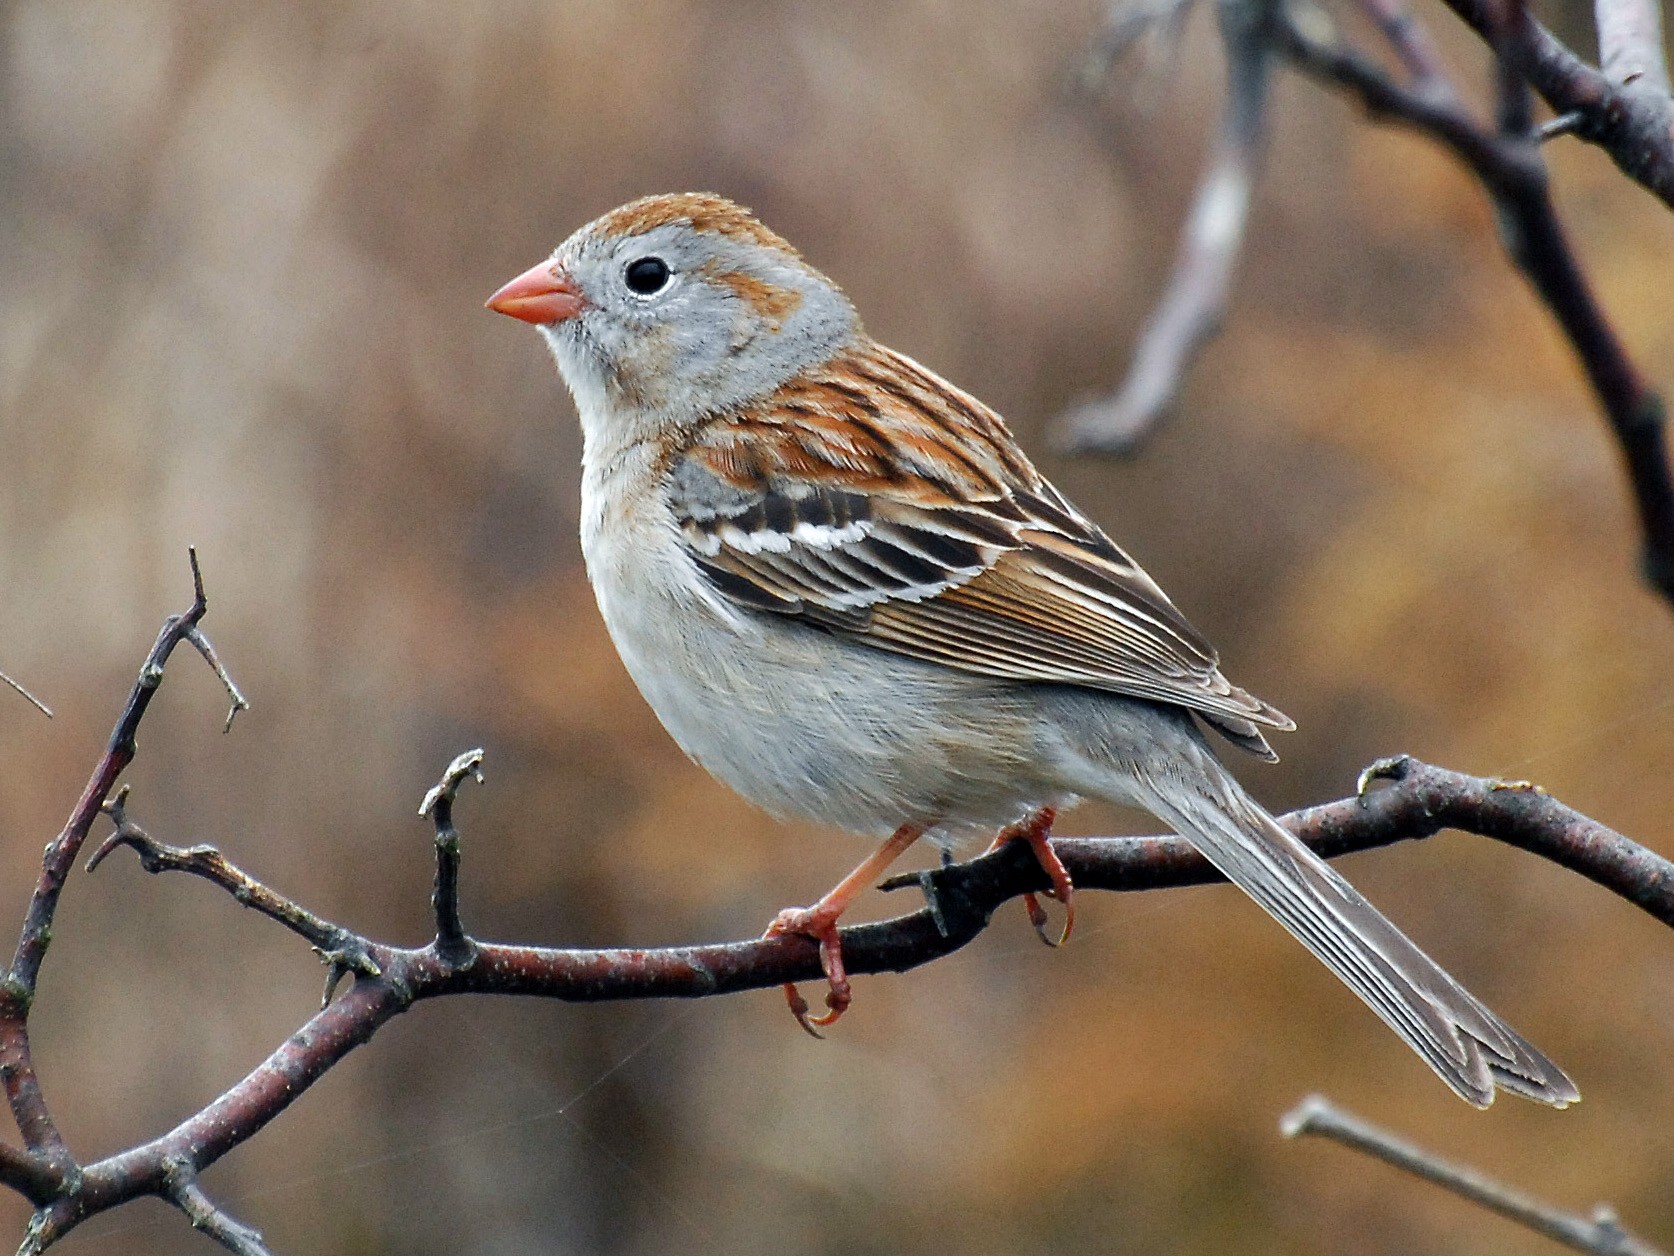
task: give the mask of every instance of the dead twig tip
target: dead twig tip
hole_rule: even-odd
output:
[[[1330,1111],[1330,1102],[1319,1094],[1310,1094],[1302,1099],[1297,1105],[1283,1115],[1280,1120],[1280,1132],[1286,1138],[1294,1138],[1313,1132],[1322,1116]]]
[[[420,818],[428,818],[442,805],[452,802],[461,783],[468,777],[474,778],[479,785],[486,783],[480,768],[486,753],[481,747],[461,753],[455,758],[444,773],[440,781],[426,793],[418,812]]]

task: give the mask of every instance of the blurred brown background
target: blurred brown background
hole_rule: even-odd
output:
[[[0,663],[58,708],[52,723],[0,692],[0,921],[16,921],[42,845],[68,812],[161,618],[189,600],[186,545],[200,546],[213,602],[207,629],[256,706],[223,738],[217,684],[192,657],[175,662],[131,773],[136,817],[165,840],[210,842],[319,911],[390,941],[425,937],[431,842],[415,805],[455,751],[485,745],[489,786],[464,795],[467,922],[484,936],[561,944],[644,944],[742,937],[825,888],[863,853],[854,839],[769,822],[683,760],[636,695],[602,631],[578,560],[576,423],[537,337],[480,309],[484,296],[594,214],[644,192],[709,188],[749,202],[852,294],[874,332],[999,406],[1058,482],[1126,542],[1223,649],[1229,673],[1299,718],[1282,767],[1243,774],[1275,808],[1341,795],[1370,758],[1402,749],[1468,770],[1530,777],[1652,847],[1674,848],[1674,615],[1639,586],[1622,475],[1568,351],[1501,254],[1477,189],[1424,143],[1363,124],[1343,103],[1287,78],[1230,330],[1201,363],[1179,418],[1131,464],[1053,458],[1044,425],[1077,396],[1112,383],[1162,278],[1218,95],[1217,41],[1200,14],[1172,78],[1136,93],[1130,68],[1102,103],[1067,100],[1063,82],[1102,17],[1101,4],[426,3],[27,0],[0,11]],[[1230,889],[1087,899],[1074,944],[1048,953],[1013,909],[966,953],[900,978],[869,978],[832,1042],[809,1043],[772,992],[680,1005],[575,1006],[482,998],[422,1005],[349,1059],[276,1124],[208,1174],[209,1189],[283,1253],[1421,1253],[1549,1251],[1538,1239],[1332,1147],[1281,1142],[1276,1117],[1313,1088],[1571,1206],[1607,1197],[1647,1236],[1674,1244],[1674,938],[1620,900],[1530,857],[1457,835],[1349,860],[1353,878],[1473,988],[1576,1075],[1587,1102],[1561,1115],[1508,1099],[1487,1115],[1469,1111],[1292,941]],[[195,881],[147,879],[125,854],[67,891],[34,1020],[43,1079],[77,1152],[92,1158],[164,1129],[239,1077],[311,1012],[321,972],[302,944]],[[1569,140],[1552,147],[1565,216],[1638,361],[1672,389],[1674,216]],[[146,1203],[91,1222],[62,1248],[90,1256],[210,1250],[166,1207]],[[1482,61],[1436,14],[1464,76]],[[1142,822],[1086,809],[1068,832]],[[25,1208],[5,1196],[0,1232],[17,1234]]]

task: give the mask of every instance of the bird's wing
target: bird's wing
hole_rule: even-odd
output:
[[[1294,727],[1285,715],[1224,679],[1214,650],[1143,570],[1032,467],[992,411],[910,360],[875,346],[837,359],[792,380],[760,405],[704,423],[669,465],[667,487],[678,527],[698,568],[722,596],[751,611],[793,617],[870,646],[988,676],[1084,686],[1188,707],[1257,754],[1272,755],[1256,725]]]

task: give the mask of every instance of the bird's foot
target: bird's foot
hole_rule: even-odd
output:
[[[819,945],[820,964],[827,981],[826,1012],[812,1017],[809,1006],[790,982],[783,987],[790,1009],[804,1030],[817,1039],[824,1036],[817,1031],[834,1023],[852,1002],[852,993],[844,964],[837,922],[857,894],[886,870],[893,861],[926,831],[926,824],[904,824],[869,857],[811,907],[788,908],[780,912],[765,932],[764,938],[793,933],[814,939]]]
[[[1064,924],[1056,940],[1047,932],[1048,916],[1035,893],[1025,893],[1023,897],[1030,921],[1041,940],[1048,946],[1057,947],[1067,941],[1074,927],[1075,917],[1072,882],[1067,871],[1050,844],[1050,830],[1057,816],[1054,808],[1045,806],[1026,819],[1001,830],[991,846],[991,850],[1011,842],[1026,842],[1052,884],[1047,893],[1063,905],[1065,912]]]
[[[833,1024],[852,1003],[852,991],[843,960],[836,915],[825,912],[817,905],[813,907],[788,908],[780,912],[765,932],[764,937],[792,934],[813,938],[818,944],[821,967],[828,985],[825,1001],[827,1012],[812,1016],[809,1004],[793,983],[786,983],[783,988],[790,1009],[803,1029],[816,1039],[824,1038],[820,1030]]]

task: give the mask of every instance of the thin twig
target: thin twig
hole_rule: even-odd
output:
[[[485,753],[479,748],[461,754],[453,760],[436,786],[427,793],[419,810],[420,817],[431,816],[435,830],[436,866],[432,903],[436,921],[436,950],[446,962],[462,966],[470,962],[476,945],[464,931],[459,908],[460,839],[452,820],[452,806],[460,785],[466,778],[474,778],[480,786],[485,781],[480,769]]]
[[[1127,375],[1114,394],[1080,404],[1058,420],[1059,441],[1067,450],[1124,454],[1132,452],[1172,411],[1193,361],[1223,325],[1264,144],[1272,58],[1265,32],[1268,0],[1225,0],[1218,6],[1229,87],[1220,125],[1182,233],[1165,293],[1140,334]]]
[[[274,920],[307,940],[321,957],[339,975],[350,972],[374,978],[381,973],[368,939],[318,916],[272,890],[228,861],[214,846],[202,845],[184,848],[161,843],[128,817],[125,810],[130,787],[124,785],[103,809],[116,826],[87,860],[86,870],[91,874],[113,850],[125,845],[135,850],[146,873],[181,871],[207,880],[226,890],[238,903]]]
[[[1572,111],[1553,117],[1536,128],[1536,138],[1543,144],[1551,140],[1574,132],[1585,123],[1585,116],[1578,111]]]
[[[1441,53],[1425,26],[1415,18],[1403,0],[1362,0],[1361,6],[1390,44],[1415,84],[1423,91],[1441,93],[1451,98],[1455,96]]]
[[[1281,1118],[1280,1129],[1287,1139],[1307,1135],[1323,1137],[1362,1152],[1437,1185],[1569,1247],[1598,1256],[1665,1256],[1661,1251],[1626,1233],[1617,1222],[1614,1210],[1605,1205],[1597,1205],[1591,1218],[1556,1208],[1497,1181],[1468,1166],[1449,1161],[1334,1105],[1325,1097],[1312,1094]]]
[[[198,1184],[195,1172],[188,1160],[175,1160],[167,1169],[165,1195],[186,1214],[192,1226],[238,1256],[272,1256],[259,1231],[238,1222],[212,1202]]]
[[[53,718],[53,712],[49,707],[19,682],[4,671],[0,671],[0,682],[11,688],[43,714],[49,718]]]
[[[211,642],[194,624],[185,633],[186,640],[192,644],[210,666],[228,694],[229,708],[223,731],[228,733],[239,710],[250,710],[250,705],[220,660]]]
[[[1076,86],[1088,94],[1094,94],[1109,81],[1114,67],[1141,39],[1160,33],[1165,43],[1175,40],[1195,0],[1116,0],[1109,6],[1104,24],[1076,70]]]

